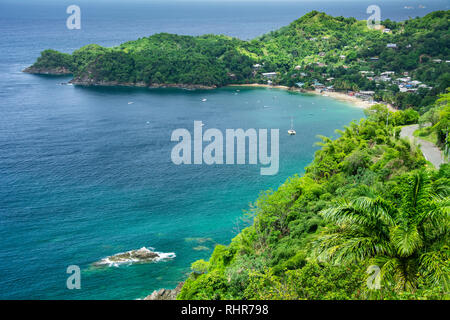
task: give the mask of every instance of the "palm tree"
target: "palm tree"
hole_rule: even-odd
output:
[[[432,184],[428,173],[423,170],[406,176],[404,181],[400,185],[403,196],[398,206],[392,205],[380,197],[359,197],[350,201],[343,201],[336,206],[323,210],[321,213],[327,221],[334,224],[332,228],[327,228],[316,243],[320,258],[325,258],[338,263],[368,263],[372,265],[377,265],[380,269],[380,280],[383,285],[391,287],[395,290],[412,291],[416,288],[419,274],[432,284],[441,286],[448,292],[448,279],[450,272],[449,256],[449,210],[450,206],[448,193],[437,195],[432,192]]]

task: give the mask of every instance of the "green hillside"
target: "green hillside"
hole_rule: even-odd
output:
[[[440,171],[429,166],[417,147],[405,140],[399,138],[399,127],[409,120],[406,111],[391,112],[379,104],[366,111],[368,118],[351,124],[342,131],[337,132],[340,136],[336,141],[322,136],[321,148],[303,176],[289,178],[278,190],[265,192],[249,209],[246,219],[254,222],[238,234],[228,246],[217,245],[209,261],[200,260],[192,264],[192,271],[177,299],[449,299],[449,254],[450,164],[442,165]],[[380,289],[367,286],[371,265],[379,268]],[[388,112],[392,123],[385,125]]]
[[[229,84],[266,83],[265,72],[276,72],[277,76],[271,81],[275,84],[294,86],[301,82],[306,90],[319,82],[338,91],[375,91],[374,100],[389,102],[402,109],[411,107],[424,112],[433,104],[437,96],[450,86],[449,45],[449,11],[438,11],[421,18],[412,19],[402,22],[384,21],[382,30],[369,30],[365,21],[358,21],[353,18],[334,17],[314,11],[293,22],[288,26],[249,41],[222,36],[208,35],[195,37],[166,34],[159,34],[129,42],[113,48],[106,48],[95,45],[88,45],[69,55],[47,49],[32,67],[26,70],[32,73],[44,73],[46,67],[51,70],[59,66],[69,69],[74,75],[74,83],[86,85],[119,85],[158,86],[163,84],[182,85],[224,86]],[[404,92],[400,92],[397,78],[404,77],[406,73],[412,80],[419,81],[422,85]],[[387,71],[394,73],[390,78],[379,78],[380,74]]]

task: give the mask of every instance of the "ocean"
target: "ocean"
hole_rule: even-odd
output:
[[[2,0],[0,6],[0,197],[0,299],[139,299],[160,288],[172,288],[185,278],[193,261],[208,258],[216,244],[227,244],[246,225],[240,218],[262,191],[276,188],[290,176],[303,173],[318,147],[314,145],[318,134],[337,137],[334,130],[363,117],[362,109],[325,97],[304,95],[276,89],[254,88],[223,88],[212,91],[168,89],[116,88],[86,88],[64,85],[71,77],[55,77],[24,74],[20,71],[35,61],[41,51],[48,48],[69,52],[89,43],[111,46],[160,32],[196,35],[207,33],[222,34],[249,39],[287,24],[314,9],[332,14],[366,18],[365,8],[373,1],[343,2],[327,1],[171,2],[118,1],[78,2],[82,13],[81,30],[67,30],[65,23],[67,6],[73,2],[55,1],[34,2]],[[256,165],[173,165],[170,155],[175,143],[170,141],[172,130],[186,128],[192,132],[195,119],[203,121],[205,128],[231,129],[280,128],[280,170],[276,176],[262,176]],[[145,246],[164,253],[175,253],[175,258],[155,263],[94,268],[93,263],[107,256]],[[448,1],[426,1],[426,8],[417,8],[421,1],[379,1],[383,17],[400,20],[439,9],[448,9]],[[81,290],[69,290],[66,286],[68,265],[78,265],[81,269]],[[286,135],[292,118],[298,134],[293,137]],[[404,9],[405,4],[415,9]]]

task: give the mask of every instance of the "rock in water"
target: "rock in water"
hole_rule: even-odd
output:
[[[180,282],[175,289],[164,289],[156,290],[150,295],[144,298],[144,300],[176,300],[177,295],[179,294],[184,283],[185,282]]]
[[[141,247],[143,248],[136,250],[132,250],[125,252],[116,254],[112,256],[107,257],[93,264],[96,266],[106,266],[104,265],[113,266],[117,266],[120,264],[143,263],[154,262],[164,259],[174,258],[176,254],[172,253],[163,253],[155,252],[150,250],[145,247]]]

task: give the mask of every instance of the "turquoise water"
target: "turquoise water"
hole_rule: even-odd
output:
[[[323,97],[308,96],[275,89],[225,88],[212,91],[189,91],[173,89],[156,90],[125,88],[82,88],[60,84],[71,78],[36,76],[20,73],[22,69],[33,62],[42,49],[53,48],[68,52],[88,43],[111,45],[159,31],[166,31],[195,34],[207,32],[218,33],[227,28],[233,34],[247,38],[265,32],[301,15],[274,5],[258,6],[258,19],[254,18],[253,4],[243,8],[237,16],[231,9],[221,11],[221,19],[213,19],[218,7],[203,6],[203,12],[211,13],[205,18],[192,8],[176,6],[176,11],[159,9],[159,23],[149,29],[139,7],[122,10],[120,6],[86,12],[85,29],[71,34],[65,27],[65,7],[59,3],[42,7],[28,7],[2,2],[0,25],[2,36],[0,43],[0,192],[0,299],[17,299],[132,299],[141,298],[161,287],[171,288],[184,279],[192,262],[200,258],[208,259],[216,243],[227,244],[244,224],[238,222],[249,202],[254,201],[262,190],[276,188],[291,175],[303,172],[303,168],[312,160],[318,135],[334,135],[335,129],[363,116],[361,109]],[[202,120],[206,128],[230,129],[241,128],[280,128],[280,170],[276,176],[260,176],[258,166],[247,165],[197,166],[175,166],[169,157],[174,143],[170,141],[171,132],[178,127],[193,130],[193,120]],[[112,254],[143,247],[152,247],[161,252],[174,252],[177,258],[159,263],[100,268],[93,268],[92,263]],[[74,263],[82,269],[81,290],[66,290],[66,268]],[[293,117],[297,135],[293,137],[286,135]],[[252,22],[250,29],[241,28],[246,19]],[[197,12],[199,19],[192,25],[192,12]],[[134,14],[139,18],[130,21],[127,17]],[[113,14],[109,20],[105,12]]]
[[[360,109],[322,97],[299,95],[275,89],[244,89],[226,88],[210,91],[123,89],[90,89],[58,85],[63,79],[19,74],[26,84],[22,87],[17,84],[6,100],[21,101],[20,105],[2,111],[1,166],[2,221],[0,229],[3,241],[1,253],[2,294],[9,298],[139,298],[160,287],[173,287],[186,276],[190,263],[200,258],[208,258],[216,243],[228,243],[235,234],[238,220],[248,203],[256,199],[260,191],[277,187],[289,176],[300,172],[312,158],[317,134],[332,135],[334,129],[362,116]],[[171,132],[177,128],[188,128],[192,133],[194,120],[202,120],[207,128],[280,128],[280,172],[274,176],[261,176],[257,165],[176,166],[171,162],[170,153],[175,143],[170,141]],[[89,265],[105,256],[149,245],[162,252],[175,252],[176,259],[159,263],[94,269]],[[65,269],[72,264],[82,267],[82,290],[65,290]],[[291,116],[295,119],[296,137],[287,136]],[[188,238],[207,238],[205,242]]]

